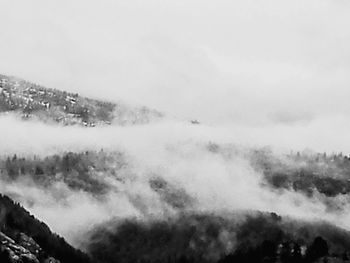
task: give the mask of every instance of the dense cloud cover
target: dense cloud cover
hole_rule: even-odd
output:
[[[144,104],[183,118],[199,118],[211,123],[224,122],[237,122],[263,124],[267,122],[297,124],[318,118],[348,115],[349,51],[350,36],[348,31],[350,3],[341,0],[285,1],[272,0],[266,1],[208,1],[168,1],[151,0],[146,2],[137,0],[125,1],[49,1],[41,0],[33,2],[4,0],[0,5],[3,14],[0,19],[0,28],[3,40],[0,44],[0,72],[21,77],[47,86],[80,93],[87,96],[112,100],[123,99],[135,104]]]

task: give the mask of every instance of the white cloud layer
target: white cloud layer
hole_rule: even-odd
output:
[[[290,122],[307,121],[318,116],[331,115],[348,115],[350,111],[348,100],[350,93],[348,86],[349,81],[350,33],[348,29],[350,2],[342,0],[283,1],[275,0],[261,1],[249,0],[229,1],[189,0],[183,1],[157,0],[139,1],[84,0],[68,1],[38,0],[34,1],[2,0],[0,4],[1,13],[0,22],[0,72],[15,75],[56,88],[75,91],[88,96],[114,100],[121,99],[134,103],[148,105],[181,117],[198,118],[211,123],[224,122],[263,123],[270,122]]]
[[[123,152],[127,161],[126,170],[118,174],[122,179],[106,174],[111,190],[101,199],[87,192],[69,189],[63,182],[44,187],[32,182],[29,175],[11,183],[0,181],[0,192],[12,196],[36,216],[48,224],[55,231],[77,246],[81,246],[86,233],[97,225],[116,217],[120,219],[135,217],[150,220],[174,215],[175,211],[149,187],[149,179],[156,176],[181,189],[195,201],[192,208],[195,212],[224,213],[240,210],[253,210],[266,211],[308,220],[323,219],[350,230],[348,207],[349,194],[334,201],[345,205],[338,211],[330,211],[323,201],[322,195],[309,198],[299,193],[287,190],[276,192],[261,186],[261,174],[257,173],[243,157],[232,150],[232,156],[227,158],[209,151],[206,147],[209,143],[232,144],[247,146],[272,146],[277,152],[292,149],[300,150],[302,145],[311,144],[318,150],[329,146],[324,135],[335,136],[331,128],[320,133],[314,132],[320,129],[328,120],[313,121],[305,127],[297,126],[292,129],[286,126],[256,127],[248,128],[244,125],[210,127],[180,122],[161,122],[154,124],[124,127],[112,126],[96,128],[52,126],[35,122],[18,120],[9,115],[0,117],[0,144],[0,153],[6,156],[16,153],[19,157],[37,155],[44,157],[50,155],[67,151],[104,150]],[[344,121],[334,122],[337,133],[333,143],[341,148],[346,139],[347,134],[341,125]]]

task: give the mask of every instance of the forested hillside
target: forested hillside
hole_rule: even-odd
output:
[[[97,125],[109,125],[113,123],[121,125],[130,124],[138,124],[147,123],[152,120],[161,118],[162,114],[157,111],[149,109],[145,107],[133,107],[120,103],[115,103],[86,98],[78,95],[77,93],[72,93],[44,87],[15,77],[0,75],[0,112],[11,112],[19,114],[24,119],[29,119],[33,118],[50,123],[59,123],[65,125],[80,125],[89,127],[93,127]]]
[[[134,221],[129,221],[115,226],[115,230],[111,231],[112,222],[106,227],[102,227],[95,230],[91,237],[90,251],[95,258],[105,263],[124,262],[177,262],[182,263],[203,262],[238,263],[259,262],[300,263],[323,262],[345,262],[349,260],[350,242],[350,233],[344,230],[322,222],[312,224],[281,217],[273,213],[250,212],[249,214],[218,216],[204,214],[200,215],[183,215],[174,220],[154,222],[150,224]]]
[[[79,153],[68,152],[61,155],[54,155],[41,158],[35,156],[27,157],[22,157],[17,155],[5,157],[0,161],[0,176],[6,181],[11,181],[23,178],[27,178],[33,180],[37,185],[48,186],[56,182],[63,182],[69,187],[73,189],[78,189],[97,194],[103,194],[109,187],[104,180],[107,175],[114,174],[119,169],[126,165],[122,154],[118,153],[108,153],[101,151],[97,152],[93,151],[88,151]]]
[[[288,154],[280,154],[274,153],[270,148],[265,148],[247,149],[249,148],[240,149],[232,145],[221,145],[209,143],[206,148],[214,154],[218,154],[225,158],[232,158],[232,156],[241,156],[247,160],[254,170],[263,175],[263,179],[262,183],[273,190],[291,190],[302,193],[308,197],[312,197],[316,195],[320,195],[330,199],[342,196],[347,196],[350,192],[350,157],[341,153],[329,154],[306,151],[302,152],[292,152]]]
[[[312,196],[317,193],[319,193],[327,197],[334,197],[342,195],[346,195],[350,193],[350,158],[346,155],[340,154],[312,153],[302,153],[298,152],[280,156],[272,154],[272,152],[261,150],[251,151],[251,160],[252,164],[258,171],[263,173],[268,184],[277,189],[287,189],[302,192],[308,196]]]
[[[6,196],[0,194],[0,253],[1,263],[9,262],[16,263],[24,263],[51,262],[74,263],[85,263],[92,262],[87,255],[71,246],[61,237],[50,231],[49,227],[42,222],[38,220],[21,206],[20,204],[16,203]]]
[[[120,152],[110,152],[101,150],[99,151],[88,151],[75,153],[69,152],[54,155],[43,158],[36,156],[31,156],[23,157],[15,155],[11,156],[3,156],[0,160],[0,179],[9,183],[24,180],[33,182],[36,186],[47,188],[57,183],[62,183],[73,191],[83,191],[96,197],[103,196],[111,191],[118,192],[122,186],[127,184],[133,181],[133,171],[127,168],[132,165],[132,161]],[[177,209],[184,209],[190,205],[193,201],[189,194],[182,189],[165,180],[159,176],[152,175],[147,183],[150,189],[169,205]]]
[[[157,220],[143,220],[133,219],[117,220],[111,219],[90,229],[85,241],[86,249],[97,262],[109,263],[118,262],[270,262],[295,263],[324,262],[345,262],[349,259],[350,243],[350,235],[348,231],[333,225],[329,222],[296,220],[292,217],[280,216],[274,213],[251,211],[242,211],[237,214],[217,214],[199,213],[195,209],[198,202],[196,195],[186,191],[184,187],[156,174],[136,179],[132,172],[132,162],[126,153],[116,152],[101,151],[69,152],[45,157],[12,155],[1,157],[1,178],[4,182],[13,183],[30,179],[36,186],[48,189],[57,182],[63,183],[73,192],[84,192],[99,200],[111,192],[124,192],[127,185],[136,185],[143,179],[151,191],[165,204],[177,213],[176,218],[165,218]],[[345,203],[349,195],[350,159],[340,154],[294,153],[281,155],[274,153],[268,149],[241,149],[233,146],[209,144],[203,147],[207,153],[221,156],[228,161],[242,155],[255,171],[262,175],[261,187],[274,191],[294,191],[312,200],[316,198],[327,206],[330,211],[337,210],[342,211],[340,196]],[[130,194],[129,199],[141,209],[145,209],[140,196]],[[20,222],[15,226],[35,240],[41,246],[40,239],[37,241],[33,232],[28,233]],[[61,260],[56,254],[48,254]]]

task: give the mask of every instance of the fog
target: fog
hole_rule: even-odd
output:
[[[128,126],[115,126],[88,128],[82,127],[65,127],[57,125],[49,125],[33,121],[24,121],[11,115],[0,116],[1,127],[6,127],[0,130],[0,150],[3,156],[14,154],[21,156],[33,156],[44,157],[49,155],[71,151],[77,152],[91,150],[117,151],[123,153],[127,164],[121,171],[117,171],[119,179],[106,174],[104,178],[112,188],[101,197],[82,190],[73,190],[62,182],[58,182],[48,187],[37,185],[28,176],[9,183],[1,182],[0,191],[21,202],[27,209],[76,246],[83,247],[85,235],[96,226],[110,220],[124,220],[130,218],[149,221],[162,218],[166,219],[177,215],[179,211],[168,203],[150,187],[149,180],[155,177],[163,179],[176,189],[180,189],[188,200],[181,212],[223,214],[236,211],[267,211],[305,220],[325,220],[350,230],[347,200],[348,196],[336,197],[345,205],[338,211],[330,211],[322,200],[322,195],[309,198],[300,193],[286,190],[276,192],[269,188],[262,186],[262,175],[256,172],[239,149],[268,146],[278,155],[287,152],[291,149],[302,150],[306,148],[331,151],[328,144],[319,144],[328,136],[335,136],[333,147],[341,146],[341,142],[346,142],[346,127],[342,119],[332,120],[333,124],[327,129],[319,129],[329,120],[321,120],[310,125],[296,127],[292,129],[288,126],[274,127],[261,129],[252,127],[248,130],[246,126],[218,126],[194,125],[184,122],[166,120],[152,124]],[[217,143],[221,145],[236,145],[237,152],[233,150],[229,158],[208,151],[207,147],[208,143]],[[278,131],[281,137],[274,136],[271,131]],[[334,127],[338,127],[336,136],[333,131]]]
[[[122,182],[109,175],[104,178],[112,188],[101,197],[84,191],[73,190],[61,181],[46,187],[36,184],[29,178],[23,178],[10,182],[0,181],[0,192],[9,195],[77,247],[84,247],[85,234],[96,226],[110,220],[134,218],[145,221],[176,216],[180,212],[149,187],[149,180],[154,177],[161,178],[180,191],[188,202],[181,212],[222,214],[235,211],[267,211],[306,220],[324,220],[350,230],[349,195],[333,198],[344,206],[338,211],[329,211],[319,194],[309,198],[299,193],[287,190],[275,191],[261,184],[262,177],[237,150],[229,159],[206,150],[207,144],[234,145],[238,150],[269,146],[275,155],[304,150],[332,153],[337,152],[350,153],[350,117],[349,88],[350,2],[341,0],[284,1],[278,0],[257,1],[253,0],[226,1],[194,0],[179,1],[163,0],[98,0],[55,1],[51,0],[0,0],[0,74],[13,75],[49,87],[78,93],[83,96],[111,101],[123,101],[132,105],[144,105],[158,110],[170,116],[159,122],[144,125],[85,128],[76,126],[67,127],[46,124],[33,120],[25,121],[11,114],[0,115],[0,155],[36,156],[41,157],[70,151],[77,152],[92,150],[124,153],[128,165],[121,171]],[[186,120],[198,119],[201,124],[195,126]]]
[[[51,87],[77,92],[87,96],[111,100],[123,100],[135,104],[146,105],[183,118],[197,118],[210,123],[237,123],[254,124],[307,122],[318,118],[349,115],[349,51],[350,37],[348,28],[350,3],[342,0],[284,1],[275,0],[263,1],[247,0],[231,1],[189,0],[185,1],[157,0],[141,1],[137,0],[125,1],[97,0],[57,1],[37,0],[33,2],[18,0],[1,0],[0,7],[2,13],[0,20],[1,39],[0,46],[0,72],[16,76]]]
[[[271,146],[276,151],[280,152],[301,151],[307,149],[318,152],[339,153],[348,154],[350,150],[348,133],[350,129],[350,121],[348,117],[340,115],[317,118],[309,122],[287,123],[259,125],[248,125],[240,123],[224,125],[209,125],[205,123],[198,125],[193,125],[189,122],[167,118],[159,122],[151,123],[147,125],[111,126],[88,129],[76,126],[68,127],[57,125],[47,125],[38,121],[25,121],[11,114],[0,115],[0,123],[2,128],[0,132],[1,138],[0,151],[6,154],[23,153],[35,154],[43,156],[57,152],[82,150],[90,148],[108,148],[112,149],[119,148],[130,151],[146,152],[161,148],[164,144],[195,140],[203,142],[234,143],[244,146],[255,147]]]

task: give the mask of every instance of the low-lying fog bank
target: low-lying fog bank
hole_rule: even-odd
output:
[[[6,179],[6,171],[2,175],[0,191],[11,196],[22,203],[26,208],[75,245],[81,246],[86,233],[90,231],[96,226],[112,220],[122,221],[126,219],[136,218],[145,222],[175,217],[179,213],[206,213],[219,215],[235,211],[266,211],[305,220],[324,220],[350,230],[347,195],[338,196],[333,198],[342,198],[344,206],[337,210],[331,210],[327,204],[322,194],[309,196],[295,190],[284,188],[277,190],[265,183],[263,173],[253,166],[248,153],[250,148],[266,145],[254,138],[264,138],[274,150],[271,154],[277,157],[298,146],[297,139],[303,142],[309,138],[309,127],[274,127],[288,132],[289,140],[277,147],[286,134],[281,134],[281,138],[267,134],[272,127],[252,127],[248,134],[248,127],[224,127],[216,128],[203,125],[192,125],[188,123],[168,122],[140,126],[89,128],[50,126],[38,123],[20,121],[8,116],[1,116],[1,126],[7,128],[0,131],[1,144],[0,149],[4,159],[8,156],[13,159],[14,154],[19,159],[23,158],[33,166],[22,174]],[[60,167],[49,177],[40,165],[47,163]],[[80,167],[65,171],[62,167],[64,161]],[[338,146],[336,140],[334,145],[320,146],[319,150]],[[321,131],[316,137],[324,136],[332,131]],[[68,152],[76,153],[80,156],[69,155],[64,159]],[[319,124],[315,122],[311,127],[317,128]]]

